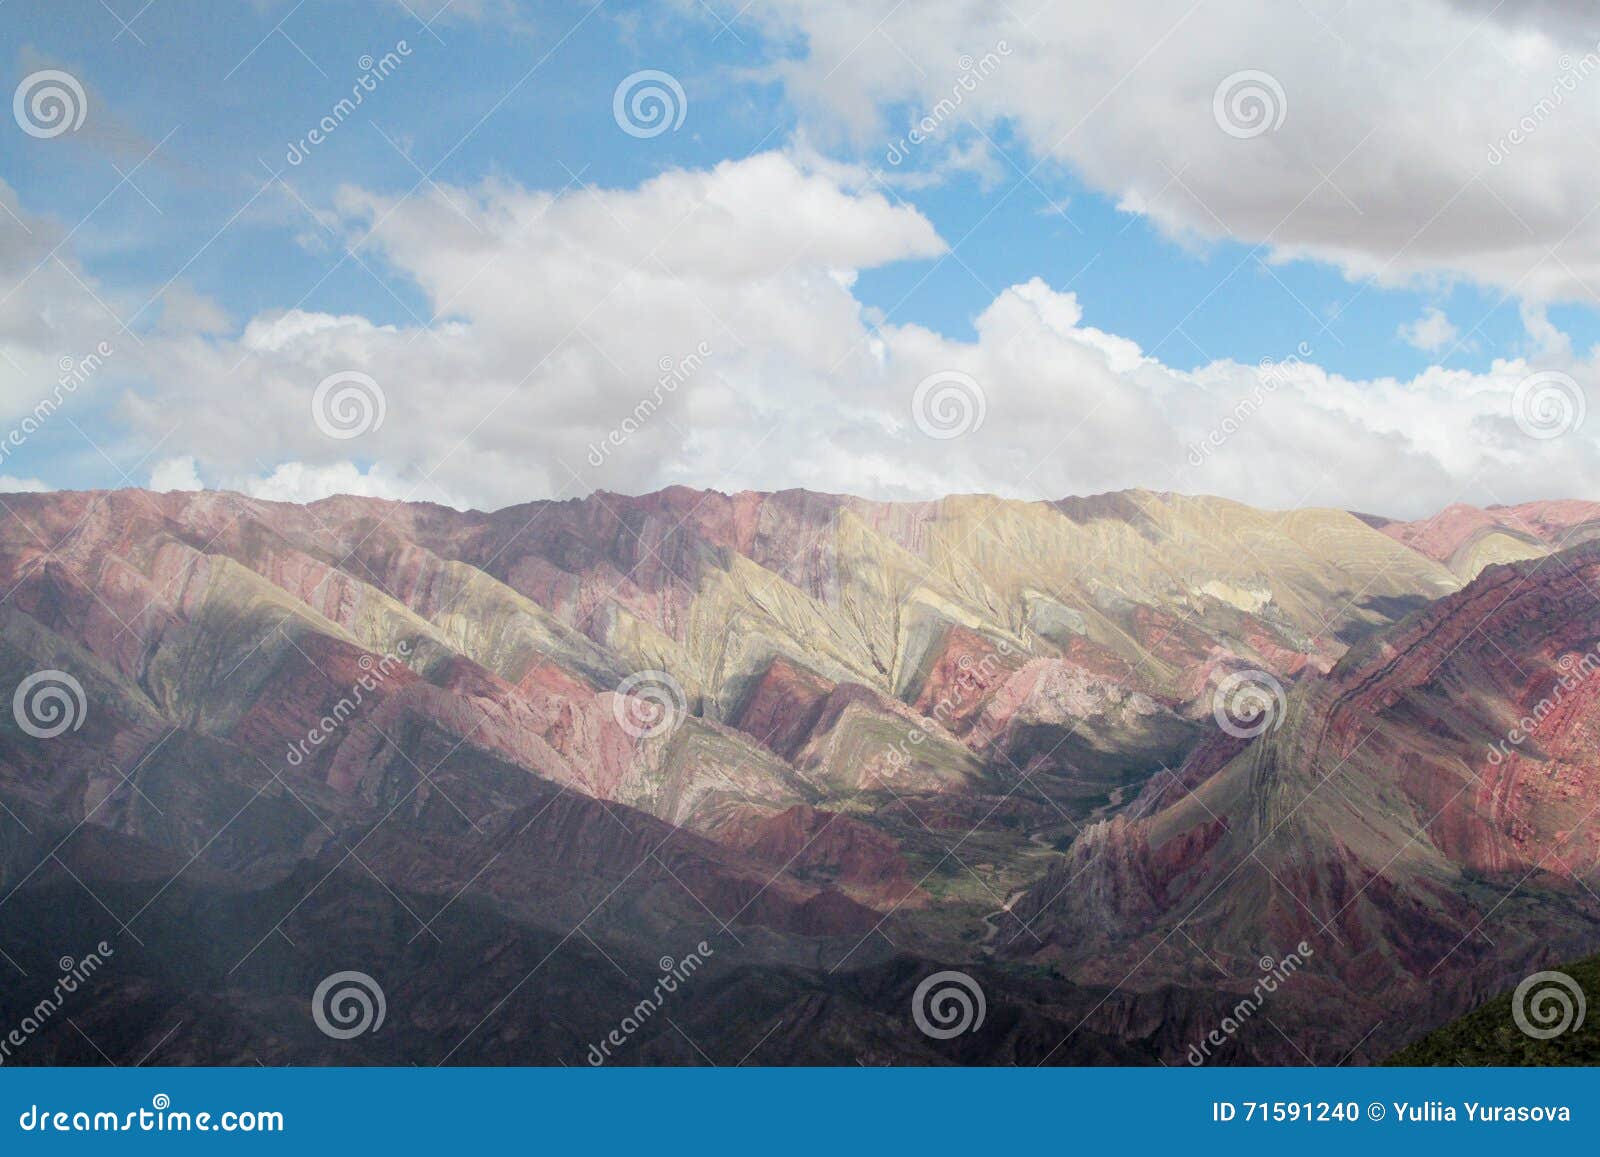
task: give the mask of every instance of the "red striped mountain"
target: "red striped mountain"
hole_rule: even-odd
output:
[[[1125,985],[1138,993],[1215,981],[1223,991],[1250,992],[1263,959],[1279,960],[1304,941],[1315,952],[1311,966],[1272,997],[1271,1020],[1313,1061],[1385,1057],[1424,1028],[1459,1014],[1540,964],[1594,949],[1600,936],[1600,612],[1600,542],[1526,561],[1488,567],[1468,587],[1353,649],[1327,678],[1296,684],[1270,730],[1247,742],[1221,735],[1201,746],[1174,775],[1153,781],[1127,811],[1089,829],[1012,910],[1031,934],[1007,936],[1003,952],[1055,966],[1078,980]],[[1258,1026],[1229,1044],[1232,1059],[1300,1060],[1278,1031]],[[1176,1059],[1207,1027],[1194,1023],[1167,1043]]]
[[[896,1008],[932,961],[961,961],[990,978],[1000,1035],[967,1045],[974,1059],[1152,1059],[1216,1005],[1218,980],[1190,966],[1299,931],[1290,892],[1351,898],[1374,953],[1343,958],[1332,994],[1350,995],[1488,906],[1459,874],[1515,872],[1519,845],[1547,849],[1562,815],[1556,802],[1519,804],[1533,776],[1444,815],[1437,838],[1448,866],[1406,875],[1414,854],[1385,840],[1456,784],[1458,756],[1437,756],[1450,727],[1493,731],[1520,698],[1473,667],[1439,693],[1404,692],[1415,717],[1377,696],[1340,715],[1324,702],[1420,621],[1408,613],[1478,597],[1450,567],[1456,548],[1344,511],[1263,512],[1222,500],[1133,492],[1049,503],[974,497],[896,504],[801,492],[729,495],[676,489],[637,498],[606,494],[485,513],[347,497],[296,507],[223,494],[73,493],[4,496],[0,554],[0,685],[14,689],[36,671],[65,671],[84,688],[82,726],[47,739],[0,718],[0,932],[22,953],[65,893],[86,889],[63,909],[86,930],[109,917],[118,936],[158,919],[172,960],[193,950],[183,938],[217,923],[215,1033],[284,1058],[326,1059],[312,1045],[265,1045],[230,1012],[321,960],[316,944],[372,945],[400,971],[427,1052],[459,1028],[471,954],[436,961],[436,921],[502,961],[529,959],[530,997],[583,1008],[590,968],[539,970],[552,952],[632,975],[688,929],[738,946],[740,996],[708,992],[703,1023],[719,1034],[742,1001],[789,1025],[764,1045],[779,1059],[935,1059]],[[1230,876],[1242,831],[1333,758],[1363,712],[1394,716],[1379,738],[1417,734],[1398,781],[1387,764],[1344,794],[1372,812],[1353,822],[1310,809],[1276,872],[1288,892]],[[1215,732],[1212,689],[1253,670],[1291,687],[1291,719],[1329,718],[1321,731],[1293,726],[1248,746]],[[1226,902],[1198,953],[1171,920],[1207,881]],[[1150,947],[1159,993],[1111,974]],[[503,1035],[457,1056],[499,1061],[524,1055]],[[177,1007],[195,999],[179,970],[154,983]],[[1528,641],[1510,616],[1492,637],[1512,656]],[[998,910],[1006,899],[1031,923],[1022,946]],[[1496,978],[1513,955],[1460,951]],[[537,1060],[575,1042],[554,1029],[537,1037]],[[667,706],[660,728],[646,710],[652,687]],[[1069,1027],[1094,1016],[1062,1053],[1051,1051]],[[1396,892],[1378,868],[1398,849]],[[1461,653],[1494,658],[1470,632]],[[1563,909],[1538,928],[1572,931]],[[1420,905],[1439,928],[1398,916]],[[1031,954],[1058,972],[1018,967]],[[341,904],[363,917],[339,928]],[[1195,820],[1194,797],[1218,813]]]
[[[1535,558],[1600,536],[1600,504],[1572,499],[1483,508],[1455,504],[1428,518],[1406,523],[1368,517],[1367,521],[1406,546],[1444,564],[1465,581],[1492,563]]]
[[[1229,502],[1133,492],[1051,504],[964,498],[924,504],[887,504],[799,492],[733,495],[673,490],[638,498],[604,494],[483,514],[345,497],[298,508],[216,493],[155,495],[133,491],[12,496],[0,525],[0,570],[16,632],[71,650],[128,700],[129,723],[168,717],[264,750],[285,749],[305,728],[307,688],[346,683],[333,656],[412,647],[388,713],[422,712],[476,746],[596,797],[619,800],[707,832],[746,807],[766,813],[863,790],[921,793],[972,789],[1027,772],[1069,808],[1180,757],[1206,713],[1207,688],[1230,670],[1259,667],[1286,677],[1329,667],[1352,639],[1459,585],[1445,569],[1340,511],[1265,514]],[[636,742],[616,726],[609,698],[623,678],[638,670],[666,670],[681,686],[691,722],[665,742]],[[346,785],[360,781],[365,754],[336,742],[318,751],[318,768]],[[927,738],[902,758],[887,757],[919,715]]]

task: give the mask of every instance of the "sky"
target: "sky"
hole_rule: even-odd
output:
[[[489,509],[529,500],[683,485],[727,491],[797,487],[899,500],[979,491],[1036,500],[1133,487],[1223,495],[1263,507],[1331,506],[1413,518],[1452,504],[1600,497],[1600,417],[1586,414],[1600,367],[1600,188],[1600,22],[1578,1],[1134,0],[1118,5],[1030,0],[661,0],[648,4],[504,0],[0,0],[0,94],[14,97],[0,125],[0,491],[109,487],[222,488],[293,502],[351,493]]]

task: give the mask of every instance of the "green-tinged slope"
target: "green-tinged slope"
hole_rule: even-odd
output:
[[[1514,1011],[1515,989],[1500,993],[1477,1010],[1425,1036],[1389,1059],[1388,1064],[1406,1066],[1600,1066],[1600,1013],[1588,1008],[1582,1022],[1547,1040],[1531,1036],[1520,1027]],[[1600,954],[1556,969],[1567,976],[1588,996],[1600,993]],[[1544,1025],[1557,1028],[1565,1014],[1554,995],[1562,990],[1551,984],[1532,985],[1523,1004],[1536,1014],[1541,1007],[1539,992],[1552,994],[1542,1007],[1551,1018]],[[1527,1021],[1537,1030],[1542,1027],[1536,1015]]]

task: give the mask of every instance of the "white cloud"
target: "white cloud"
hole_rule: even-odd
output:
[[[1425,308],[1423,314],[1413,322],[1400,325],[1398,329],[1398,336],[1415,348],[1428,353],[1436,353],[1455,342],[1459,331],[1440,308],[1430,306]]]
[[[1521,319],[1534,348],[1542,359],[1556,361],[1569,361],[1572,355],[1570,339],[1548,319],[1547,312],[1542,305],[1524,302],[1521,307]]]
[[[992,139],[1014,139],[1013,160],[1026,171],[1038,160],[1065,163],[1091,185],[1180,238],[1231,238],[1268,246],[1278,259],[1312,257],[1335,262],[1352,275],[1391,283],[1440,272],[1474,278],[1537,299],[1585,299],[1600,270],[1600,215],[1593,215],[1592,146],[1600,137],[1600,59],[1576,4],[1504,5],[1487,0],[1315,1],[1285,11],[1273,0],[1196,5],[1190,0],[1146,0],[1133,20],[1125,7],[1087,0],[1014,7],[957,0],[820,4],[807,0],[729,0],[723,7],[787,47],[775,67],[814,139],[880,163],[911,123],[948,98],[965,62],[993,53],[1000,63],[941,117],[941,141],[974,124]],[[1264,122],[1278,127],[1244,139],[1219,129],[1213,103],[1224,79],[1246,72],[1269,74],[1283,95],[1259,86],[1276,108]]]
[[[289,462],[278,466],[267,478],[235,477],[225,486],[262,500],[306,503],[339,494],[392,499],[438,500],[431,492],[415,492],[415,488],[389,475],[383,467],[375,466],[364,472],[351,462],[343,462],[325,466],[311,466],[301,462]]]
[[[37,478],[21,478],[10,475],[0,475],[0,493],[44,493],[55,489]]]
[[[162,460],[152,469],[147,486],[151,490],[163,493],[177,491],[197,491],[206,489],[198,474],[195,459],[191,454]]]
[[[166,434],[175,413],[206,478],[228,477],[254,461],[263,475],[289,460],[309,470],[362,459],[384,463],[386,486],[416,487],[415,497],[491,504],[607,486],[635,491],[684,474],[713,485],[737,464],[702,461],[694,442],[729,435],[747,447],[811,394],[822,403],[866,356],[862,307],[850,290],[856,269],[939,255],[944,245],[925,217],[878,194],[851,187],[849,170],[814,171],[784,153],[767,153],[704,171],[670,171],[635,189],[578,191],[559,197],[494,181],[402,201],[348,188],[338,198],[344,222],[355,235],[375,226],[369,250],[419,286],[437,320],[428,325],[380,326],[360,317],[291,311],[252,318],[236,343],[195,336],[166,343],[148,366],[154,385],[126,401],[125,417],[149,434]],[[383,394],[384,425],[350,441],[324,436],[314,423],[310,401],[319,381],[342,370],[369,374]],[[597,470],[586,459],[643,406],[654,416]],[[694,358],[685,383],[660,384],[673,368]]]
[[[42,398],[52,397],[59,382],[89,358],[115,363],[120,349],[130,343],[123,338],[113,310],[132,312],[113,290],[97,285],[74,259],[61,226],[48,218],[28,214],[10,187],[0,179],[0,355],[0,415],[17,416],[31,412]],[[66,392],[79,400],[96,392],[102,375],[96,368]],[[98,352],[103,342],[112,353],[102,357]]]
[[[139,448],[166,439],[151,483],[164,487],[205,482],[262,497],[304,501],[344,492],[486,507],[605,489],[636,493],[676,483],[727,490],[802,487],[890,498],[924,498],[974,490],[1037,499],[1137,486],[1222,494],[1267,507],[1312,503],[1415,516],[1458,500],[1488,503],[1552,496],[1590,496],[1600,459],[1592,425],[1549,440],[1526,436],[1511,412],[1517,383],[1535,371],[1559,371],[1589,390],[1600,377],[1594,355],[1578,356],[1538,308],[1525,310],[1532,356],[1498,361],[1484,374],[1432,367],[1410,380],[1351,381],[1316,366],[1314,351],[1286,351],[1274,370],[1222,361],[1184,372],[1150,357],[1132,341],[1089,325],[1095,304],[1036,279],[1001,290],[975,320],[971,338],[881,319],[855,296],[855,272],[885,263],[934,259],[945,247],[926,218],[859,185],[857,172],[774,152],[702,171],[672,171],[631,190],[578,190],[559,197],[495,181],[398,201],[353,188],[339,194],[342,227],[357,235],[377,224],[364,258],[416,283],[431,320],[382,325],[362,316],[279,310],[250,319],[236,336],[161,330],[115,355],[120,419]],[[346,371],[369,376],[383,403],[341,415],[312,413],[319,382]],[[957,438],[930,437],[925,428],[961,418],[960,395],[970,380],[982,394],[983,425]],[[913,413],[918,384],[936,374],[943,400]],[[37,345],[39,357],[77,339],[67,325]]]

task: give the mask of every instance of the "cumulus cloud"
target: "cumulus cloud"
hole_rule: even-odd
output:
[[[53,488],[37,478],[21,478],[10,475],[0,475],[0,493],[42,493],[51,491]]]
[[[496,182],[401,201],[354,188],[340,193],[339,210],[352,238],[371,231],[370,250],[425,293],[430,316],[422,325],[384,326],[363,318],[294,310],[252,318],[234,342],[197,335],[165,343],[150,387],[127,399],[125,417],[143,429],[162,432],[179,411],[204,477],[215,479],[256,461],[264,474],[286,461],[304,464],[296,483],[350,476],[317,471],[360,460],[384,464],[383,483],[428,499],[507,504],[534,495],[586,492],[599,484],[636,491],[680,475],[715,484],[734,465],[700,457],[710,441],[748,449],[801,404],[838,408],[837,382],[871,359],[862,307],[850,291],[855,271],[893,261],[935,257],[945,246],[925,217],[876,193],[846,186],[847,171],[814,172],[783,153],[770,153],[700,171],[671,171],[635,189],[578,191],[559,196]],[[314,411],[318,383],[345,372],[369,377],[383,420],[352,438],[333,436],[336,415]],[[590,464],[591,447],[607,447],[598,468]]]
[[[163,493],[178,491],[198,491],[206,488],[198,475],[195,459],[191,454],[162,460],[152,469],[147,485],[148,489]]]
[[[1537,307],[1524,309],[1532,356],[1497,361],[1483,374],[1433,367],[1410,379],[1349,380],[1317,366],[1315,349],[1286,350],[1264,367],[1218,362],[1183,372],[1092,324],[1093,303],[1037,278],[1001,290],[975,319],[970,338],[882,318],[855,295],[857,272],[889,263],[938,261],[946,244],[920,212],[876,193],[855,169],[772,152],[698,171],[669,171],[633,189],[574,189],[558,196],[496,180],[402,200],[351,187],[337,196],[337,222],[353,241],[369,232],[367,259],[416,284],[428,316],[400,323],[301,310],[266,312],[223,334],[203,308],[187,329],[158,326],[104,370],[116,421],[142,447],[166,439],[149,481],[158,488],[224,487],[297,502],[342,492],[486,507],[602,489],[636,493],[676,483],[727,490],[802,487],[897,499],[979,491],[1033,499],[1135,487],[1222,494],[1267,507],[1319,504],[1414,516],[1459,500],[1486,503],[1593,493],[1600,448],[1576,412],[1599,375]],[[19,322],[0,332],[0,349],[49,361],[83,337],[56,320],[28,345]]]
[[[281,464],[266,478],[235,477],[224,479],[223,488],[238,490],[258,499],[304,503],[337,494],[384,498],[438,501],[437,497],[426,488],[406,483],[394,477],[380,464],[363,471],[352,462],[344,462],[323,466],[314,466],[298,461]],[[443,495],[447,504],[454,504],[447,495]]]
[[[1411,323],[1402,324],[1398,329],[1398,336],[1415,348],[1430,353],[1436,353],[1455,342],[1458,336],[1457,328],[1440,308],[1430,306],[1425,308],[1423,314]]]
[[[48,488],[38,477],[42,445],[53,442],[57,460],[91,461],[91,469],[103,468],[102,450],[76,428],[113,387],[117,366],[133,363],[140,338],[123,332],[119,316],[137,309],[137,300],[95,281],[73,254],[67,230],[50,218],[28,213],[7,183],[0,179],[0,462],[8,470],[0,485],[12,491]]]
[[[1263,246],[1278,260],[1307,256],[1337,263],[1352,276],[1394,283],[1443,270],[1537,299],[1583,299],[1600,271],[1600,217],[1593,214],[1591,146],[1600,139],[1600,59],[1578,3],[1496,4],[1492,0],[1314,3],[1285,20],[1281,5],[1267,0],[1196,6],[1188,0],[1148,0],[1134,20],[1121,7],[1085,0],[1040,5],[1023,20],[1010,6],[947,0],[820,5],[805,0],[739,0],[726,6],[786,48],[775,68],[815,136],[883,164],[889,146],[936,109],[945,140],[965,126],[993,139],[1002,125],[1019,141],[1017,164],[1059,163],[1177,238],[1229,238]],[[953,101],[967,64],[993,54],[1000,64]]]
[[[117,336],[120,325],[114,314],[116,295],[102,288],[96,295],[86,290],[87,275],[73,259],[62,227],[43,217],[27,213],[8,184],[0,179],[0,353],[0,407],[7,413],[24,413],[64,370],[64,359],[77,360],[92,353],[100,341]]]

